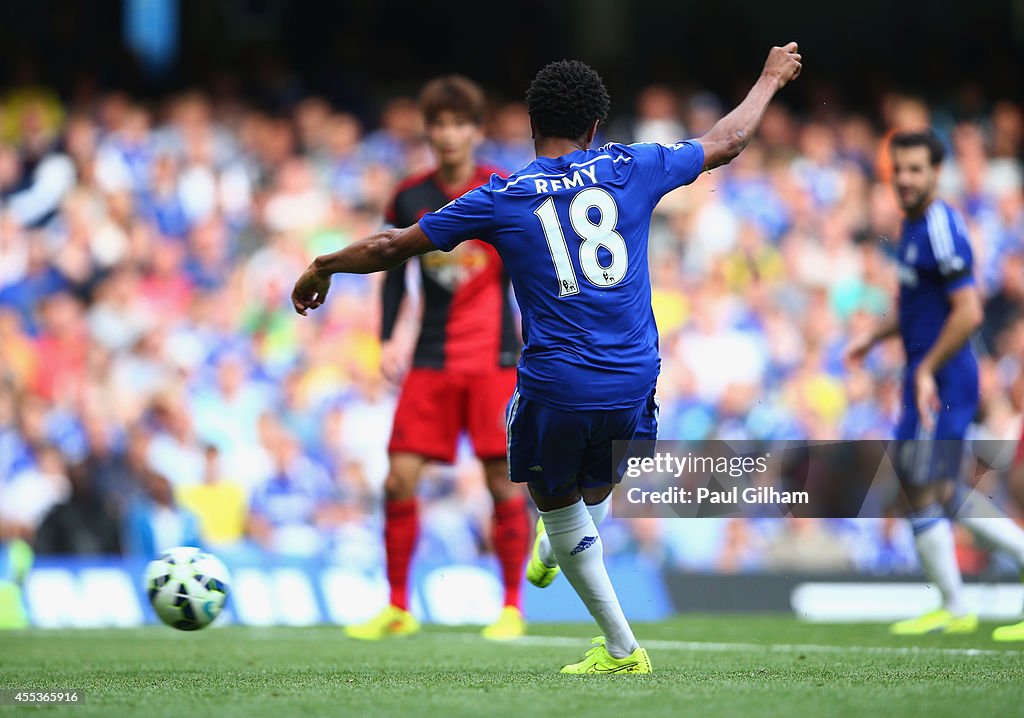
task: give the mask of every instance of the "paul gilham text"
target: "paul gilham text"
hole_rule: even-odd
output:
[[[741,503],[751,505],[808,505],[810,500],[808,491],[780,491],[772,487],[749,487],[742,490],[738,487],[717,491],[703,486],[692,490],[679,487],[671,487],[657,491],[645,490],[639,487],[633,487],[627,490],[627,501],[634,504],[704,504],[733,505]]]

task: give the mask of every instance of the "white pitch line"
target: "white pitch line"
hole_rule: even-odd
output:
[[[1007,656],[1017,658],[1024,656],[1024,651],[963,648],[875,646],[843,646],[823,644],[766,644],[734,642],[681,641],[652,639],[643,641],[643,647],[662,650],[696,652],[757,652],[780,653],[821,653],[838,654],[850,652],[889,655],[925,655],[934,654],[954,656]],[[586,646],[586,639],[555,636],[527,636],[504,642],[508,645],[537,646]],[[464,640],[471,639],[482,640],[478,634],[456,633],[446,635]]]
[[[1005,657],[1017,660],[1024,659],[1024,650],[1003,650],[968,648],[951,648],[916,646],[845,646],[825,644],[791,644],[736,642],[715,642],[650,639],[643,642],[644,647],[660,650],[688,652],[732,652],[845,654],[849,653],[914,656],[939,655],[966,657]],[[329,641],[352,642],[340,630],[325,632],[296,627],[240,627],[245,639],[257,641],[280,641],[297,640],[322,642]],[[565,636],[525,636],[496,644],[514,647],[546,646],[586,648],[589,639]],[[13,638],[35,639],[47,637],[92,637],[91,629],[31,629],[6,632],[6,636]],[[421,639],[483,643],[485,639],[475,632],[426,632],[420,636],[407,639],[413,641]],[[188,640],[192,634],[170,630],[146,631],[145,640],[157,639]],[[126,628],[121,637],[137,640],[138,631]],[[118,634],[107,634],[106,639]],[[486,641],[492,646],[497,642]]]

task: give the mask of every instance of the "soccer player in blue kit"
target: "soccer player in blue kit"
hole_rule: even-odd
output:
[[[1024,568],[1024,532],[983,495],[969,490],[960,480],[964,439],[977,411],[979,398],[978,366],[968,340],[983,320],[982,305],[974,280],[972,252],[962,215],[935,196],[944,150],[942,143],[930,130],[896,134],[892,139],[893,180],[899,203],[906,215],[898,248],[899,280],[898,312],[890,312],[873,330],[853,340],[846,351],[851,360],[860,361],[874,344],[898,333],[906,353],[902,414],[896,430],[896,470],[910,505],[910,519],[918,556],[926,577],[940,589],[943,607],[920,616],[895,623],[890,630],[897,635],[917,635],[930,632],[967,633],[977,630],[977,616],[965,606],[961,574],[957,563],[951,520],[956,520],[977,536],[981,543],[1003,550]],[[1024,623],[997,628],[992,636],[997,640],[1024,640]]]
[[[605,119],[611,102],[599,74],[579,61],[557,61],[541,69],[526,92],[537,160],[507,178],[492,176],[489,183],[471,191],[405,229],[386,230],[329,255],[318,256],[297,281],[292,297],[295,310],[303,315],[324,303],[333,272],[365,273],[391,269],[413,256],[436,250],[449,251],[464,241],[477,237],[495,246],[509,275],[522,316],[524,344],[518,368],[518,385],[509,405],[507,438],[510,479],[527,483],[544,523],[527,576],[537,585],[547,585],[559,570],[564,573],[604,633],[580,662],[563,667],[562,673],[651,673],[651,662],[626,621],[607,573],[597,526],[608,512],[614,479],[611,464],[612,441],[655,436],[657,417],[653,394],[660,367],[657,329],[652,312],[648,254],[650,214],[664,193],[695,181],[702,171],[729,163],[749,143],[775,93],[800,74],[801,60],[796,43],[771,49],[761,74],[744,101],[699,139],[672,144],[610,144],[590,150],[598,125]]]

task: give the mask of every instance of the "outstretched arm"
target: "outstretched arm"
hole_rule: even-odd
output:
[[[698,139],[704,150],[705,161],[704,169],[711,169],[728,163],[737,156],[751,140],[762,119],[766,109],[776,92],[800,74],[802,66],[797,44],[792,42],[782,47],[772,47],[761,75],[744,100],[732,111],[720,120],[704,135]]]
[[[388,229],[354,243],[336,252],[316,257],[296,282],[291,298],[296,312],[305,316],[308,310],[317,308],[323,304],[330,287],[331,276],[336,273],[347,273],[364,274],[391,269],[400,265],[412,257],[437,249],[417,224],[404,229]]]

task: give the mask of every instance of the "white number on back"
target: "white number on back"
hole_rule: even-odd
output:
[[[618,208],[612,196],[606,191],[596,186],[581,191],[574,196],[569,207],[569,217],[573,230],[582,240],[579,249],[580,266],[587,280],[596,286],[605,287],[613,286],[622,280],[628,267],[627,249],[625,242],[615,229],[618,218]],[[559,296],[569,296],[580,292],[566,241],[554,204],[554,197],[549,197],[535,212],[541,223],[559,283]],[[611,257],[607,266],[602,265],[598,253],[602,246]],[[595,208],[600,216],[597,222],[592,221],[589,212]]]

